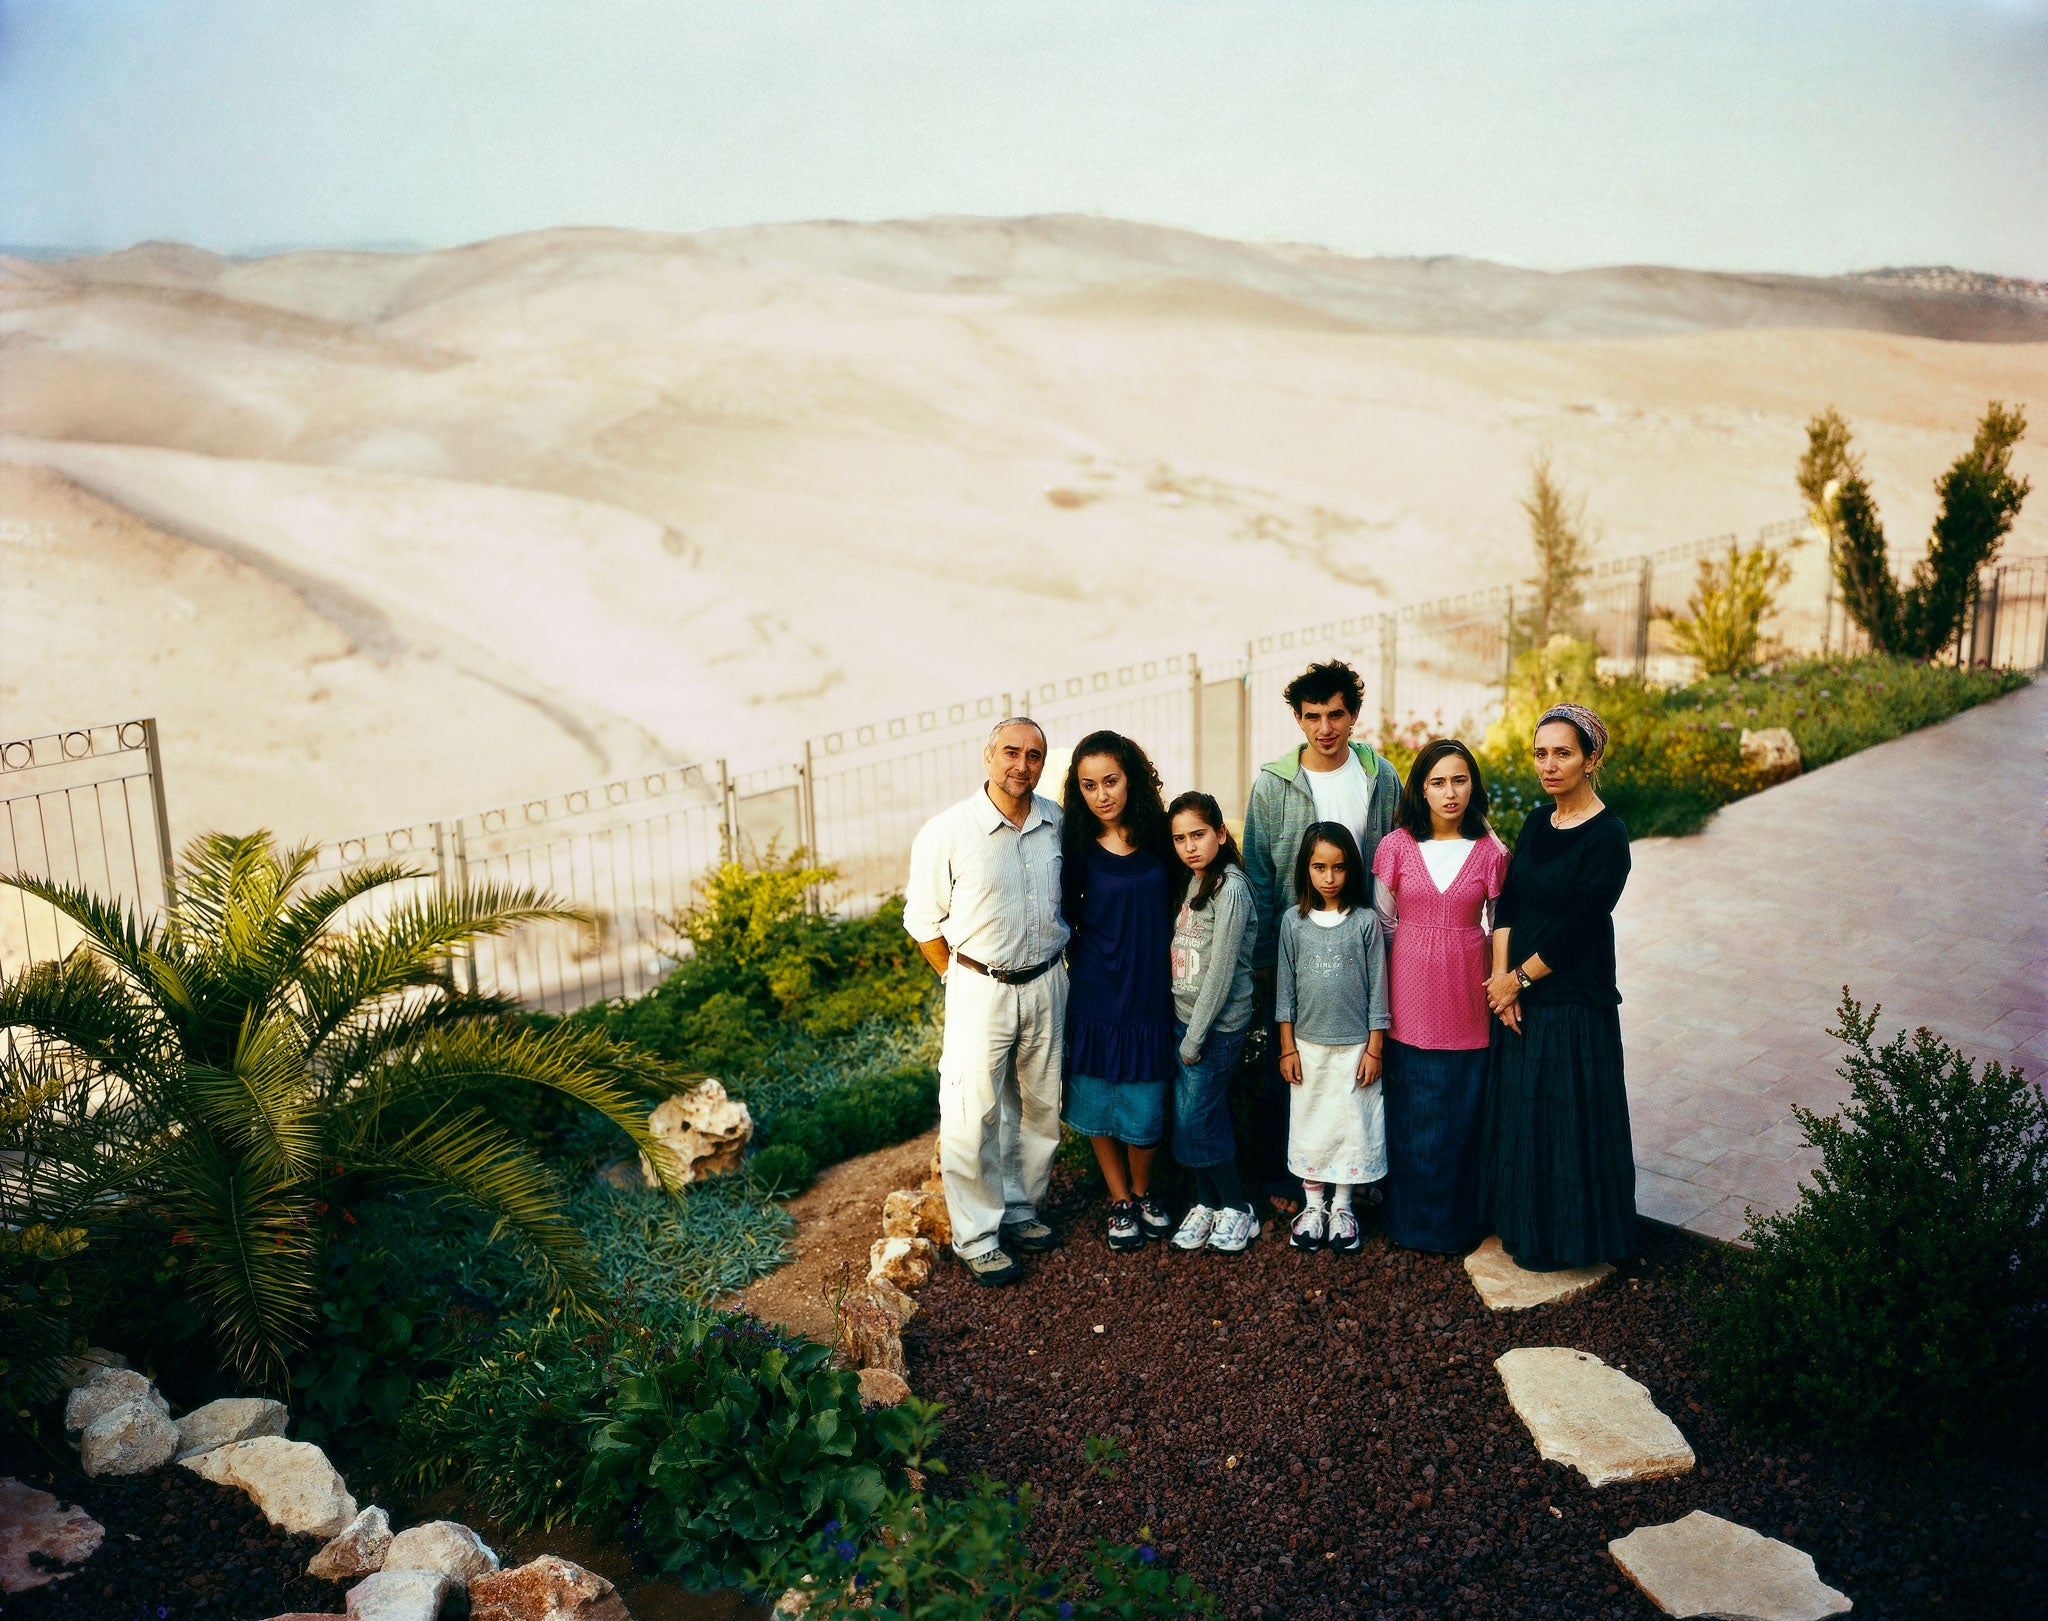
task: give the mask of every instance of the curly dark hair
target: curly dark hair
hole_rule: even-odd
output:
[[[1471,775],[1472,792],[1461,822],[1460,831],[1464,838],[1482,840],[1490,830],[1487,818],[1488,801],[1483,775],[1471,749],[1459,739],[1437,738],[1426,744],[1413,762],[1401,794],[1396,821],[1419,842],[1433,836],[1433,818],[1423,789],[1431,770],[1447,756],[1456,755],[1463,759]]]
[[[1086,757],[1106,755],[1118,762],[1128,786],[1122,826],[1135,849],[1152,852],[1164,860],[1172,858],[1170,823],[1164,807],[1160,775],[1140,745],[1116,731],[1100,730],[1085,736],[1072,750],[1062,792],[1062,888],[1070,907],[1080,899],[1087,866],[1087,852],[1101,832],[1101,825],[1083,797],[1079,784],[1079,766]]]
[[[1283,695],[1297,716],[1305,704],[1326,702],[1333,698],[1341,697],[1352,716],[1363,714],[1364,684],[1355,668],[1341,659],[1311,664],[1285,687]]]

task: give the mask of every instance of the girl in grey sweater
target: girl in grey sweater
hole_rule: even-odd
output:
[[[1237,1171],[1228,1092],[1253,1016],[1252,963],[1257,931],[1251,888],[1216,800],[1204,793],[1191,792],[1177,797],[1169,808],[1172,838],[1183,872],[1172,946],[1172,982],[1180,1067],[1174,1094],[1172,1149],[1176,1159],[1194,1173],[1198,1196],[1175,1230],[1173,1245],[1186,1251],[1206,1247],[1232,1254],[1243,1250],[1258,1230],[1256,1215],[1245,1198]]]

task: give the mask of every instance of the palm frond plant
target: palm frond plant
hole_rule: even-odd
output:
[[[408,1182],[475,1205],[533,1248],[557,1296],[574,1303],[595,1288],[593,1262],[544,1159],[493,1115],[493,1100],[535,1087],[598,1111],[646,1150],[648,1105],[674,1074],[658,1060],[585,1026],[529,1027],[509,1001],[462,991],[449,965],[471,943],[532,923],[578,916],[538,891],[488,885],[394,891],[422,874],[398,862],[320,878],[309,848],[280,849],[268,833],[203,836],[186,849],[174,895],[160,920],[146,921],[83,890],[20,874],[0,880],[56,908],[83,936],[69,955],[0,980],[0,1033],[12,1055],[0,1071],[0,1222],[98,1233],[138,1225],[160,1232],[184,1259],[183,1275],[225,1362],[244,1378],[275,1385],[314,1321],[324,1258],[324,1216],[340,1190]]]

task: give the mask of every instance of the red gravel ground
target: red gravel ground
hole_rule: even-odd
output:
[[[1233,1618],[1650,1618],[1659,1615],[1605,1553],[1608,1540],[1701,1508],[1799,1546],[1865,1618],[2014,1617],[2048,1615],[2048,1470],[2037,1463],[1933,1467],[1739,1440],[1703,1390],[1684,1283],[1693,1266],[1714,1266],[1712,1245],[1645,1224],[1643,1258],[1579,1299],[1516,1314],[1488,1312],[1456,1260],[1391,1250],[1368,1217],[1366,1249],[1353,1257],[1289,1252],[1279,1222],[1239,1258],[1151,1245],[1136,1255],[1114,1255],[1102,1240],[1100,1203],[1057,1189],[1055,1214],[1072,1236],[1012,1290],[982,1290],[951,1264],[938,1270],[905,1337],[912,1388],[948,1406],[944,1455],[956,1481],[980,1472],[1037,1486],[1045,1500],[1033,1539],[1044,1553],[1070,1557],[1096,1535],[1133,1543],[1146,1527],[1168,1561],[1197,1575]],[[1700,1465],[1683,1479],[1591,1490],[1572,1470],[1539,1459],[1491,1364],[1507,1348],[1546,1344],[1589,1350],[1641,1380],[1689,1438]],[[1112,1482],[1089,1474],[1081,1446],[1091,1436],[1112,1437],[1127,1455]]]

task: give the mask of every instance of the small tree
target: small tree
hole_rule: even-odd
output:
[[[1584,605],[1583,582],[1591,571],[1586,556],[1589,546],[1584,498],[1572,496],[1555,475],[1547,452],[1532,461],[1530,493],[1520,503],[1528,519],[1536,563],[1536,573],[1526,582],[1535,596],[1516,626],[1518,646],[1544,648],[1555,636],[1572,634]]]
[[[1759,544],[1746,551],[1732,541],[1724,559],[1702,558],[1686,616],[1671,616],[1673,639],[1680,651],[1699,659],[1706,675],[1726,676],[1744,674],[1759,662],[1762,621],[1773,607],[1778,591],[1791,580],[1791,564],[1781,550]]]
[[[1796,480],[1827,537],[1846,610],[1870,638],[1874,650],[1915,658],[1933,658],[1951,643],[1959,631],[1979,570],[1991,562],[2030,490],[2030,481],[2010,474],[2011,451],[2027,427],[2023,411],[1992,400],[1979,423],[1971,446],[1936,483],[1941,505],[1925,556],[1915,567],[1910,584],[1901,587],[1890,569],[1886,537],[1860,459],[1852,452],[1849,427],[1832,407],[1808,422],[1808,448],[1800,463]]]

